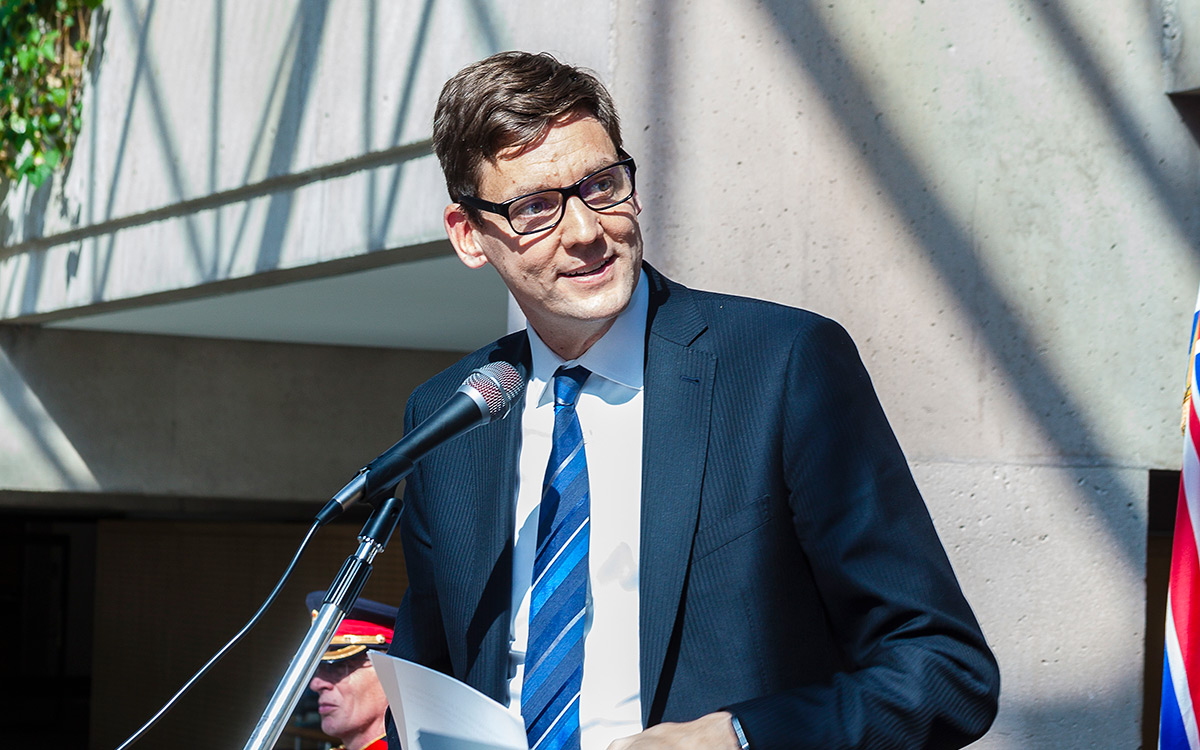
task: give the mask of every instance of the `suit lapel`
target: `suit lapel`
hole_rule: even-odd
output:
[[[706,458],[716,355],[691,345],[707,326],[685,288],[667,284],[653,269],[647,269],[651,282],[651,309],[648,327],[643,424],[643,464],[641,510],[640,612],[640,667],[643,722],[655,721],[661,713],[657,693],[684,586],[698,514]]]
[[[515,519],[515,490],[517,482],[521,427],[525,396],[524,390],[504,419],[475,431],[476,443],[472,448],[473,487],[462,498],[476,498],[477,506],[468,516],[476,525],[471,537],[480,541],[474,546],[472,563],[465,567],[469,590],[464,602],[479,602],[469,621],[466,643],[479,645],[475,660],[467,666],[467,674],[476,673],[472,681],[483,692],[500,701],[506,695],[509,657],[509,627],[512,586],[512,547]],[[529,360],[528,340],[522,331],[519,335],[503,338],[488,360],[513,362],[527,379]]]

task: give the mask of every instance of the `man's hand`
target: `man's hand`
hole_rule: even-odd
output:
[[[610,744],[608,750],[694,750],[698,748],[706,750],[740,750],[740,745],[731,723],[732,715],[724,710],[684,723],[664,723],[651,727],[636,735],[616,740]]]

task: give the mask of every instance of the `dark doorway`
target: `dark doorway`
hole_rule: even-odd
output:
[[[1165,616],[1175,518],[1180,479],[1180,471],[1152,470],[1149,474],[1148,503],[1148,529],[1146,563],[1146,604],[1143,721],[1143,748],[1156,748],[1161,695]]]
[[[96,530],[96,521],[14,516],[0,516],[0,599],[0,610],[11,614],[0,620],[0,642],[9,643],[12,684],[23,687],[12,695],[7,714],[5,737],[13,746],[36,746],[50,743],[70,747],[86,747],[88,741],[92,656],[92,624]]]

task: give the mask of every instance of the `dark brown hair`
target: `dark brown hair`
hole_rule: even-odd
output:
[[[451,200],[456,201],[463,195],[475,195],[478,186],[479,170],[485,160],[494,162],[497,154],[504,149],[529,146],[540,138],[557,119],[574,111],[583,111],[599,120],[618,149],[622,146],[618,116],[609,92],[593,74],[583,69],[561,63],[551,55],[512,51],[500,53],[465,67],[444,85],[435,112],[433,134],[433,146],[442,168]]]

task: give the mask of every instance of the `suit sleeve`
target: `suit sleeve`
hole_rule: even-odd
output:
[[[995,716],[999,687],[998,667],[959,586],[900,449],[850,337],[835,322],[824,320],[802,332],[792,344],[782,409],[784,463],[796,533],[812,570],[830,627],[841,649],[844,668],[823,684],[806,685],[732,705],[753,750],[808,748],[958,748],[983,735]]]

